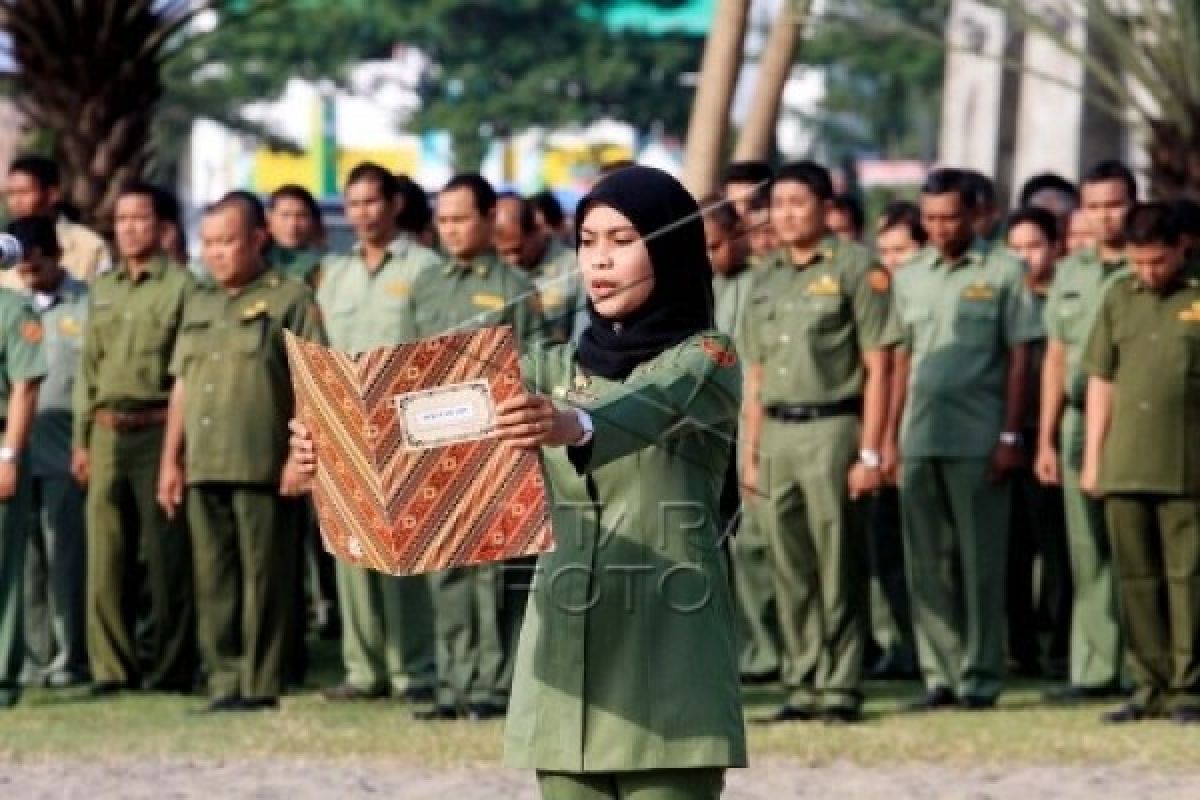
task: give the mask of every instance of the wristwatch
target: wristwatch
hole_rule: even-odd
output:
[[[867,449],[860,449],[859,456],[859,461],[865,467],[870,470],[876,470],[880,468],[882,462],[880,454],[877,450]]]
[[[14,448],[8,447],[0,447],[0,463],[15,463],[18,459],[19,451]]]
[[[1007,431],[1001,433],[999,437],[999,442],[1007,446],[1018,446],[1021,442],[1021,437],[1019,433]]]
[[[592,440],[594,433],[594,425],[591,416],[587,412],[582,409],[576,408],[574,411],[581,428],[583,432],[581,436],[572,446],[579,447],[585,446]]]

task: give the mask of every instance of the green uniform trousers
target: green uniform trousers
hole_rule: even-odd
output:
[[[98,425],[93,431],[90,445],[91,471],[86,509],[87,545],[87,641],[93,681],[115,682],[134,687],[183,691],[192,688],[195,670],[194,604],[189,541],[178,516],[174,522],[167,520],[155,500],[164,429],[158,426],[121,434]],[[144,666],[138,658],[133,628],[138,608],[142,567],[143,560],[149,598],[149,657]]]
[[[1071,685],[1090,687],[1116,686],[1121,678],[1122,637],[1118,617],[1116,582],[1112,561],[1111,546],[1102,502],[1083,493],[1079,488],[1079,468],[1082,460],[1084,417],[1080,411],[1068,408],[1063,417],[1061,439],[1061,464],[1071,577],[1073,589],[1068,675]]]
[[[458,708],[472,704],[505,704],[506,698],[500,683],[506,651],[500,615],[504,580],[501,566],[493,564],[444,570],[430,575],[435,617],[437,679],[437,702],[440,706]]]
[[[724,783],[724,768],[671,769],[618,773],[593,773],[571,774],[538,772],[537,777],[539,790],[543,800],[717,800],[722,794]]]
[[[1135,686],[1134,702],[1152,714],[1164,714],[1178,707],[1200,708],[1200,502],[1197,498],[1143,494],[1111,494],[1104,502],[1116,572],[1121,622],[1126,638],[1127,664]]]
[[[848,494],[847,474],[857,457],[859,428],[858,417],[842,416],[798,424],[764,419],[760,450],[760,475],[765,494],[761,519],[768,530],[784,652],[782,680],[789,693],[787,704],[796,708],[855,709],[861,704],[861,679],[866,637],[865,543]]]
[[[909,600],[905,574],[903,544],[898,490],[886,486],[868,501],[867,539],[870,576],[869,613],[871,636],[881,652],[883,662],[902,672],[913,672],[916,667],[916,660]]]
[[[1005,588],[1008,528],[1010,509],[1010,483],[994,484],[989,479],[989,459],[927,459],[906,459],[902,465],[901,498],[906,562],[919,664],[926,689],[947,688],[961,697],[994,698],[1001,691],[1005,670]]]
[[[760,502],[756,499],[742,504],[742,514],[737,533],[731,540],[731,559],[741,636],[740,673],[744,678],[761,679],[780,673],[782,645],[776,598],[774,569],[771,558],[769,542],[762,523],[758,520]]]
[[[19,690],[19,681],[25,656],[23,605],[23,578],[25,566],[25,553],[28,536],[29,493],[28,464],[26,460],[19,467],[19,481],[16,494],[6,502],[0,502],[0,708],[15,699]]]
[[[56,674],[68,674],[82,679],[88,675],[85,614],[86,540],[84,521],[85,493],[69,475],[48,477],[34,477],[31,481],[31,513],[29,518],[32,534],[29,538],[25,566],[25,604],[26,676],[37,682]]]
[[[295,563],[299,552],[300,532],[295,526],[295,505],[280,498],[274,486],[215,483],[200,483],[187,488],[187,518],[191,536],[195,573],[197,624],[200,646],[209,674],[209,692],[212,697],[277,698],[281,693],[284,663],[288,642],[288,626],[293,592],[298,590]]]
[[[433,689],[435,681],[434,627],[432,598],[428,580],[422,576],[397,577],[349,565],[339,561],[335,566],[342,627],[342,652],[346,683],[363,691],[391,691],[399,694],[412,689]]]

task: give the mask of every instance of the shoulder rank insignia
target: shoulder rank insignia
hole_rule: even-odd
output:
[[[976,301],[991,300],[995,298],[995,289],[985,282],[980,281],[969,286],[963,291],[962,296],[963,299]]]
[[[701,344],[702,349],[708,358],[719,367],[726,368],[736,365],[737,361],[736,352],[715,339],[711,338],[703,338]]]
[[[829,275],[824,275],[809,284],[804,291],[811,296],[834,296],[840,294],[840,285],[838,281]]]

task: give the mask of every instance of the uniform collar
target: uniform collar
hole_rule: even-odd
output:
[[[458,273],[472,273],[481,278],[487,278],[496,264],[497,257],[494,251],[488,251],[464,263],[452,257],[448,259],[446,266],[443,271],[444,275],[449,276]]]
[[[967,266],[976,266],[982,264],[986,259],[991,247],[986,240],[976,237],[972,241],[964,253],[955,262],[944,257],[940,252],[934,249],[934,256],[931,266],[936,269],[942,267],[946,267],[952,270]]]
[[[160,253],[147,263],[135,283],[140,283],[149,280],[158,280],[169,266],[165,255]],[[132,276],[128,270],[127,261],[121,261],[116,271],[117,280],[131,280]]]
[[[283,279],[280,273],[268,265],[246,284],[231,292],[224,289],[207,270],[204,275],[197,279],[198,284],[206,290],[225,294],[232,298],[240,297],[261,286],[272,288],[279,286]]]
[[[398,233],[385,249],[386,255],[383,263],[385,264],[392,258],[402,258],[406,256],[412,244],[408,236],[403,233]],[[361,242],[356,241],[351,248],[351,253],[359,259],[365,261],[365,249]]]
[[[839,245],[837,237],[831,234],[827,234],[821,239],[812,256],[808,261],[802,264],[794,263],[787,248],[780,248],[777,255],[782,260],[782,264],[792,267],[798,271],[806,269],[820,263],[830,262],[835,258]]]

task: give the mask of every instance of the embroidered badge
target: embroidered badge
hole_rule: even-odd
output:
[[[876,266],[869,271],[868,276],[868,284],[872,291],[878,294],[885,293],[890,290],[891,284],[891,277],[887,270],[880,266]]]
[[[704,338],[701,343],[702,348],[705,354],[719,367],[726,368],[734,366],[737,362],[737,357],[735,352],[718,341],[710,338]]]
[[[1191,323],[1200,323],[1200,301],[1195,301],[1190,308],[1179,312],[1178,317],[1179,320]]]
[[[35,320],[28,320],[21,325],[20,332],[21,337],[28,342],[36,344],[42,341],[44,333],[41,323]]]
[[[259,300],[244,309],[241,316],[243,320],[248,320],[253,319],[266,313],[268,309],[268,304],[263,300]]]
[[[582,373],[578,373],[574,376],[572,389],[566,392],[564,396],[570,403],[579,404],[590,402],[597,399],[595,394],[591,389],[591,378],[587,375]]]
[[[484,293],[478,293],[472,296],[472,302],[475,306],[494,311],[499,311],[503,309],[505,305],[505,301],[503,297],[497,295]]]
[[[540,292],[541,304],[543,308],[558,308],[565,304],[566,299],[565,295],[561,290],[555,289],[549,289]]]
[[[384,288],[385,293],[392,297],[404,298],[408,296],[410,292],[410,286],[409,282],[401,280],[395,280],[386,284]]]
[[[836,280],[827,274],[807,285],[806,293],[815,296],[834,296],[840,294],[840,283]]]
[[[80,336],[82,332],[82,326],[79,320],[72,317],[64,317],[58,321],[58,330],[61,335],[68,338],[74,338]]]
[[[995,293],[993,287],[986,283],[982,282],[978,282],[967,287],[962,294],[962,299],[977,301],[994,299]]]

